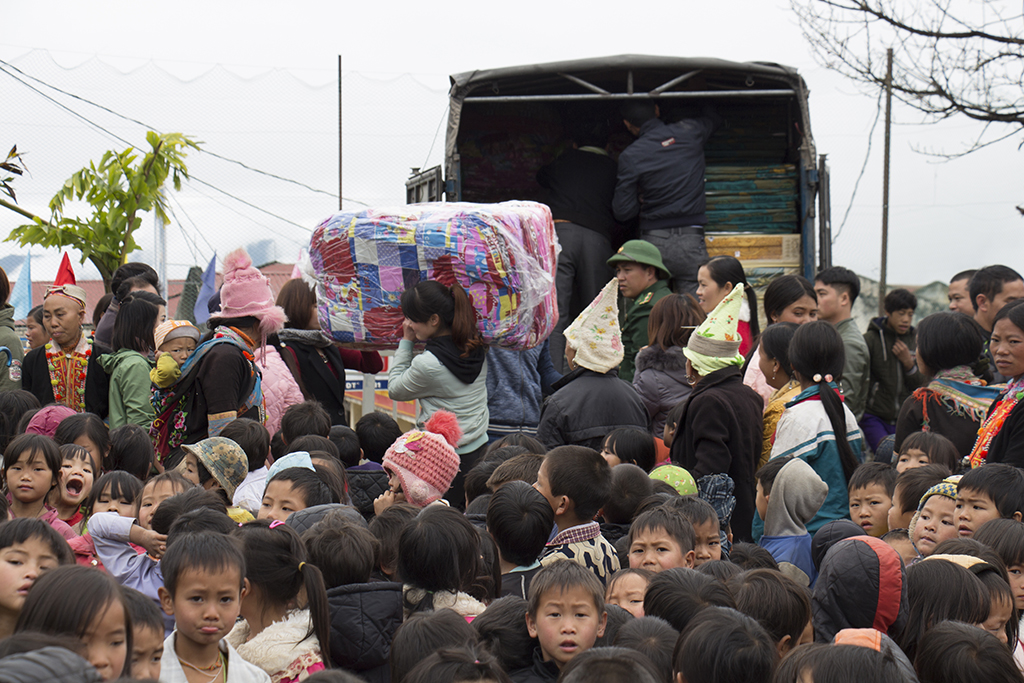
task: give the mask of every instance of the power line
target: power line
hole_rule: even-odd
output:
[[[1,59],[0,63],[16,71],[26,77],[64,95],[98,108],[124,120],[134,123],[150,130],[158,131],[157,128],[132,117],[128,116],[83,97],[62,89],[27,73],[15,66]],[[297,185],[314,192],[337,198],[336,194],[313,187],[305,183],[255,168],[242,162],[205,149],[200,149],[200,151],[227,162],[235,164],[253,172],[279,180]]]
[[[0,66],[0,72],[4,73],[85,123],[130,147],[135,147],[133,143],[92,121],[82,114],[72,109]],[[249,202],[193,175],[189,175],[189,180],[202,184],[239,202],[273,217],[312,233],[311,229]],[[10,66],[1,59],[0,64]],[[10,67],[22,73],[18,68]],[[267,226],[262,226],[273,232]],[[283,237],[280,233],[273,233]],[[292,237],[287,238],[294,241]]]

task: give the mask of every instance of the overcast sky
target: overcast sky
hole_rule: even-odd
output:
[[[163,130],[186,132],[204,141],[208,150],[326,191],[337,192],[337,55],[344,57],[344,196],[367,203],[401,203],[408,168],[440,163],[447,96],[448,74],[475,69],[624,53],[717,57],[734,61],[772,61],[796,67],[809,84],[812,130],[819,153],[828,153],[832,174],[833,226],[838,230],[866,153],[877,99],[815,64],[787,3],[777,0],[572,3],[526,0],[513,3],[449,2],[281,2],[215,0],[154,3],[137,0],[76,2],[0,0],[5,31],[0,39],[0,58],[34,77]],[[914,113],[897,108],[894,131],[890,218],[890,282],[921,284],[996,261],[1019,268],[1024,222],[1013,206],[1024,202],[1019,154],[1013,141],[950,163],[937,163],[913,151],[915,147],[958,151],[980,131],[977,125],[962,119],[925,127]],[[292,261],[317,223],[338,208],[334,198],[254,174],[205,154],[189,159],[192,172],[214,186],[189,187],[176,201],[182,216],[169,234],[172,276],[241,244],[260,242],[276,260]],[[19,203],[41,214],[62,180],[109,148],[124,146],[0,72],[0,147],[16,144],[26,153],[32,176],[18,180]],[[881,210],[882,122],[875,131],[871,156],[847,222],[834,247],[834,260],[873,278],[878,275]],[[145,129],[35,85],[117,136],[141,143]],[[56,256],[33,259],[33,279],[48,279]],[[11,243],[0,243],[0,265],[10,268],[23,251]],[[21,222],[16,215],[0,210],[0,234]],[[149,224],[139,236],[148,256],[153,245]],[[242,205],[219,189],[264,210]]]

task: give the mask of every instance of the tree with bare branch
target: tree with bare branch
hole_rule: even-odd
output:
[[[977,2],[966,0],[790,0],[803,32],[820,64],[876,91],[885,84],[887,47],[893,48],[893,96],[921,113],[931,122],[961,115],[985,124],[981,133],[962,151],[940,155],[953,158],[1024,133],[1024,17],[1021,3],[997,0]]]

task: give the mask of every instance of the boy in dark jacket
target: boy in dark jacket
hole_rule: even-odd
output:
[[[604,635],[607,619],[604,598],[604,588],[593,574],[574,562],[558,561],[540,571],[531,583],[526,620],[529,635],[539,640],[539,647],[535,650],[533,665],[511,673],[514,683],[542,683],[555,681],[563,667],[579,654],[592,648],[596,640]]]
[[[356,673],[369,683],[388,683],[390,644],[403,619],[402,584],[391,582],[369,582],[370,573],[376,568],[380,543],[365,526],[336,513],[330,513],[302,535],[311,563],[320,568],[326,585],[331,624],[331,653],[334,665]]]
[[[896,421],[903,403],[922,382],[922,376],[917,366],[914,352],[916,347],[915,330],[911,323],[917,304],[916,297],[906,289],[897,289],[885,295],[884,306],[888,316],[873,319],[863,337],[869,349],[870,365],[870,375],[867,405],[860,425],[871,449],[875,450],[882,439],[889,434],[895,434]]]
[[[531,578],[542,569],[538,558],[544,549],[554,522],[554,514],[545,498],[528,483],[521,481],[512,481],[503,485],[494,492],[488,504],[486,516],[488,530],[495,542],[501,567],[501,596],[514,595],[527,599]]]

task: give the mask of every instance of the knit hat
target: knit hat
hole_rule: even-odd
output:
[[[84,309],[86,306],[86,294],[84,289],[77,285],[76,278],[73,271],[68,254],[65,252],[58,270],[58,273],[53,284],[47,288],[44,300],[52,295],[59,295],[70,299],[76,302]]]
[[[462,431],[454,414],[444,411],[437,411],[425,422],[423,430],[412,430],[399,437],[385,453],[382,463],[385,470],[399,477],[404,495],[408,502],[418,507],[423,507],[441,498],[447,491],[459,470],[460,459],[454,448],[462,436]]]
[[[266,336],[282,329],[286,318],[284,311],[281,307],[275,305],[274,297],[267,278],[257,269],[253,267],[251,259],[245,250],[240,248],[228,254],[224,261],[224,278],[220,293],[221,305],[216,317],[232,318],[252,316],[260,320],[260,331]]]
[[[692,475],[685,469],[676,465],[667,464],[656,467],[649,474],[649,479],[664,481],[670,485],[682,496],[696,494],[698,491],[696,483]]]
[[[161,346],[165,343],[181,337],[187,337],[192,339],[198,343],[201,336],[199,330],[190,322],[186,320],[167,320],[157,326],[154,332],[155,348],[159,350]]]
[[[741,338],[737,331],[740,315],[741,304],[744,298],[744,285],[740,282],[715,308],[691,335],[683,352],[695,370],[703,376],[732,365],[741,366],[745,360],[739,352]]]
[[[917,510],[911,520],[908,530],[910,537],[913,538],[914,530],[919,519],[924,506],[928,499],[935,495],[941,495],[949,498],[955,501],[957,494],[957,485],[962,475],[953,475],[936,484],[927,490],[920,500]]]
[[[62,405],[49,405],[44,407],[35,413],[26,426],[25,433],[42,435],[52,438],[60,422],[66,418],[76,414],[76,411],[69,407]]]
[[[292,468],[304,468],[312,471],[316,471],[311,459],[310,454],[306,451],[294,451],[274,461],[268,471],[266,480],[268,481],[281,471]]]
[[[618,280],[612,279],[588,306],[564,331],[567,346],[572,347],[576,353],[574,362],[578,365],[596,372],[603,374],[618,366],[622,362],[624,354],[618,321]]]
[[[607,260],[609,267],[620,262],[633,262],[648,266],[652,266],[659,272],[658,279],[668,279],[672,277],[671,273],[664,265],[661,253],[655,245],[645,240],[638,239],[625,242],[612,257]]]
[[[248,473],[248,459],[242,448],[235,441],[222,437],[211,437],[194,444],[183,444],[182,448],[193,454],[225,491],[229,500],[233,498],[235,490],[244,480]]]

